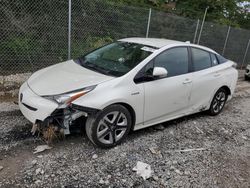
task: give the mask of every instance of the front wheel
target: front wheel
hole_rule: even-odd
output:
[[[99,112],[94,116],[92,116],[87,119],[86,126],[86,132],[89,139],[96,145],[103,148],[109,148],[121,143],[122,141],[127,135],[130,130],[132,124],[132,120],[131,116],[129,112],[124,106],[120,105],[112,105]]]
[[[215,95],[211,103],[210,108],[208,112],[209,112],[209,114],[214,116],[219,114],[223,109],[227,100],[228,96],[226,90],[222,88],[218,90]]]

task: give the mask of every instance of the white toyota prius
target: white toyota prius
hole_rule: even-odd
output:
[[[216,115],[221,112],[227,100],[231,99],[235,89],[238,75],[234,62],[226,59],[211,49],[201,46],[188,43],[164,39],[142,38],[126,38],[107,45],[93,51],[77,59],[64,62],[43,69],[36,72],[21,86],[19,94],[19,106],[23,114],[30,122],[46,127],[51,125],[55,126],[66,134],[70,134],[70,128],[77,120],[81,119],[89,139],[96,145],[102,147],[111,147],[120,143],[126,137],[130,130],[137,130],[180,117],[206,110],[212,115]]]

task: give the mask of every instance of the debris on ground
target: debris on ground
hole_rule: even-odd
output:
[[[199,132],[202,134],[204,134],[204,132],[196,126],[195,127],[198,131]]]
[[[3,168],[3,166],[0,166],[0,172]]]
[[[99,180],[99,184],[104,184],[105,182],[102,178]]]
[[[31,163],[33,166],[37,164],[37,160],[33,160]]]
[[[133,168],[133,171],[136,171],[136,174],[140,176],[145,180],[146,180],[151,177],[152,172],[151,167],[150,165],[140,161],[138,161],[136,167]]]
[[[194,148],[192,149],[188,149],[176,150],[176,152],[187,152],[196,151],[200,151],[207,150],[207,148]]]
[[[41,183],[41,180],[36,180],[35,183],[37,185]]]
[[[95,153],[92,157],[92,159],[97,159],[98,157],[97,153],[96,155]]]
[[[38,125],[37,124],[33,124],[31,131],[31,134],[34,136],[38,130]]]
[[[35,172],[36,175],[43,174],[44,174],[44,172],[41,168],[37,168]]]
[[[37,146],[34,150],[36,151],[33,152],[34,154],[42,152],[46,150],[49,150],[53,148],[47,145],[39,145],[41,146]]]
[[[152,128],[155,130],[164,130],[166,128],[161,124],[157,125]]]
[[[149,149],[152,154],[158,155],[162,157],[161,152],[159,149],[160,148],[154,147],[153,147],[149,148]]]

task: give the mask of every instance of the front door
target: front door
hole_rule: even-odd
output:
[[[192,73],[189,73],[189,60],[188,49],[185,47],[177,47],[166,50],[155,58],[151,63],[153,67],[164,67],[168,72],[167,77],[146,82],[144,82],[145,99],[144,114],[144,124],[148,124],[155,123],[169,119],[178,116],[185,113],[188,108],[190,95],[192,86]],[[150,70],[150,64],[146,69]]]

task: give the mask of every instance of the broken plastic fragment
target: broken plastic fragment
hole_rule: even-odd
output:
[[[152,154],[161,155],[161,151],[157,148],[156,147],[153,147],[149,148],[149,149]]]
[[[36,151],[33,152],[34,154],[42,152],[46,150],[52,149],[53,148],[47,145],[39,145],[41,146],[37,146],[34,150]]]
[[[133,168],[133,171],[136,171],[136,174],[140,176],[145,180],[151,177],[152,172],[151,167],[149,164],[144,163],[140,161],[138,161],[136,167]]]

